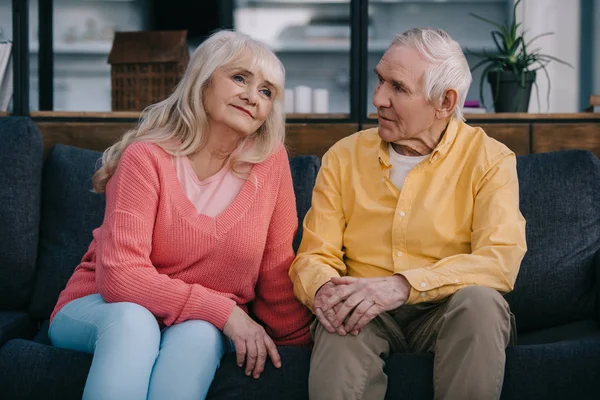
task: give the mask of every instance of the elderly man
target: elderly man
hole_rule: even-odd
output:
[[[384,399],[388,381],[383,369],[389,352],[434,352],[434,391],[436,399],[499,399],[503,382],[506,346],[514,339],[514,319],[502,294],[512,291],[525,250],[525,221],[519,209],[519,196],[515,155],[506,146],[487,136],[483,130],[463,123],[462,107],[472,79],[462,48],[447,33],[436,29],[413,29],[396,36],[375,69],[378,81],[373,100],[378,112],[378,127],[359,132],[338,142],[325,154],[313,194],[312,207],[305,218],[303,239],[290,273],[296,296],[318,316],[311,329],[314,341],[309,384],[310,399]]]

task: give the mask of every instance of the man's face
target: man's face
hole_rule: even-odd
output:
[[[425,134],[435,120],[435,108],[427,100],[423,89],[424,75],[429,63],[421,57],[417,50],[411,47],[396,45],[387,50],[374,70],[378,77],[378,83],[374,92],[373,104],[377,108],[378,114],[379,135],[384,142],[396,142],[416,138]]]

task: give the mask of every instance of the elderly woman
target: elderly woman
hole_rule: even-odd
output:
[[[204,399],[224,353],[235,350],[238,364],[249,375],[259,378],[268,355],[276,367],[282,366],[276,345],[308,345],[310,313],[295,300],[287,272],[294,257],[292,243],[297,227],[294,192],[284,140],[283,90],[285,70],[275,55],[263,44],[240,33],[221,31],[211,36],[194,53],[183,79],[169,98],[146,109],[137,128],[125,134],[121,140],[104,152],[102,166],[93,177],[94,190],[107,193],[104,223],[94,231],[92,243],[61,294],[52,315],[49,336],[55,346],[94,354],[83,397],[87,399]]]

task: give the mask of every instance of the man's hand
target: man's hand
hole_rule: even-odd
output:
[[[345,335],[346,333],[343,326],[343,320],[337,320],[336,315],[343,305],[343,301],[341,300],[334,304],[329,301],[341,289],[330,281],[320,287],[315,296],[314,305],[315,314],[319,321],[328,332],[332,333],[337,332],[341,335]],[[327,310],[323,310],[325,306]]]
[[[256,380],[264,370],[267,355],[269,355],[275,367],[280,369],[281,365],[280,356],[274,343],[265,331],[263,327],[250,318],[244,311],[237,306],[235,306],[230,316],[223,329],[223,333],[234,342],[237,358],[237,363],[239,367],[243,366],[245,360],[245,372],[248,377],[251,373]]]
[[[333,277],[330,282],[336,285],[329,290],[330,295],[326,299],[325,304],[320,306],[322,314],[329,315],[333,312],[335,313],[334,322],[340,321],[345,332],[356,334],[378,315],[386,311],[390,311],[404,305],[410,295],[411,286],[403,275],[394,275],[389,277],[373,278]],[[331,317],[326,318],[331,321]],[[337,306],[337,310],[333,310]]]

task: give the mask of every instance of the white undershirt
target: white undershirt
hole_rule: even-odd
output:
[[[402,187],[406,177],[411,170],[418,164],[430,155],[420,156],[406,156],[398,154],[393,148],[391,144],[389,144],[389,159],[392,166],[390,173],[390,180],[400,191]]]

